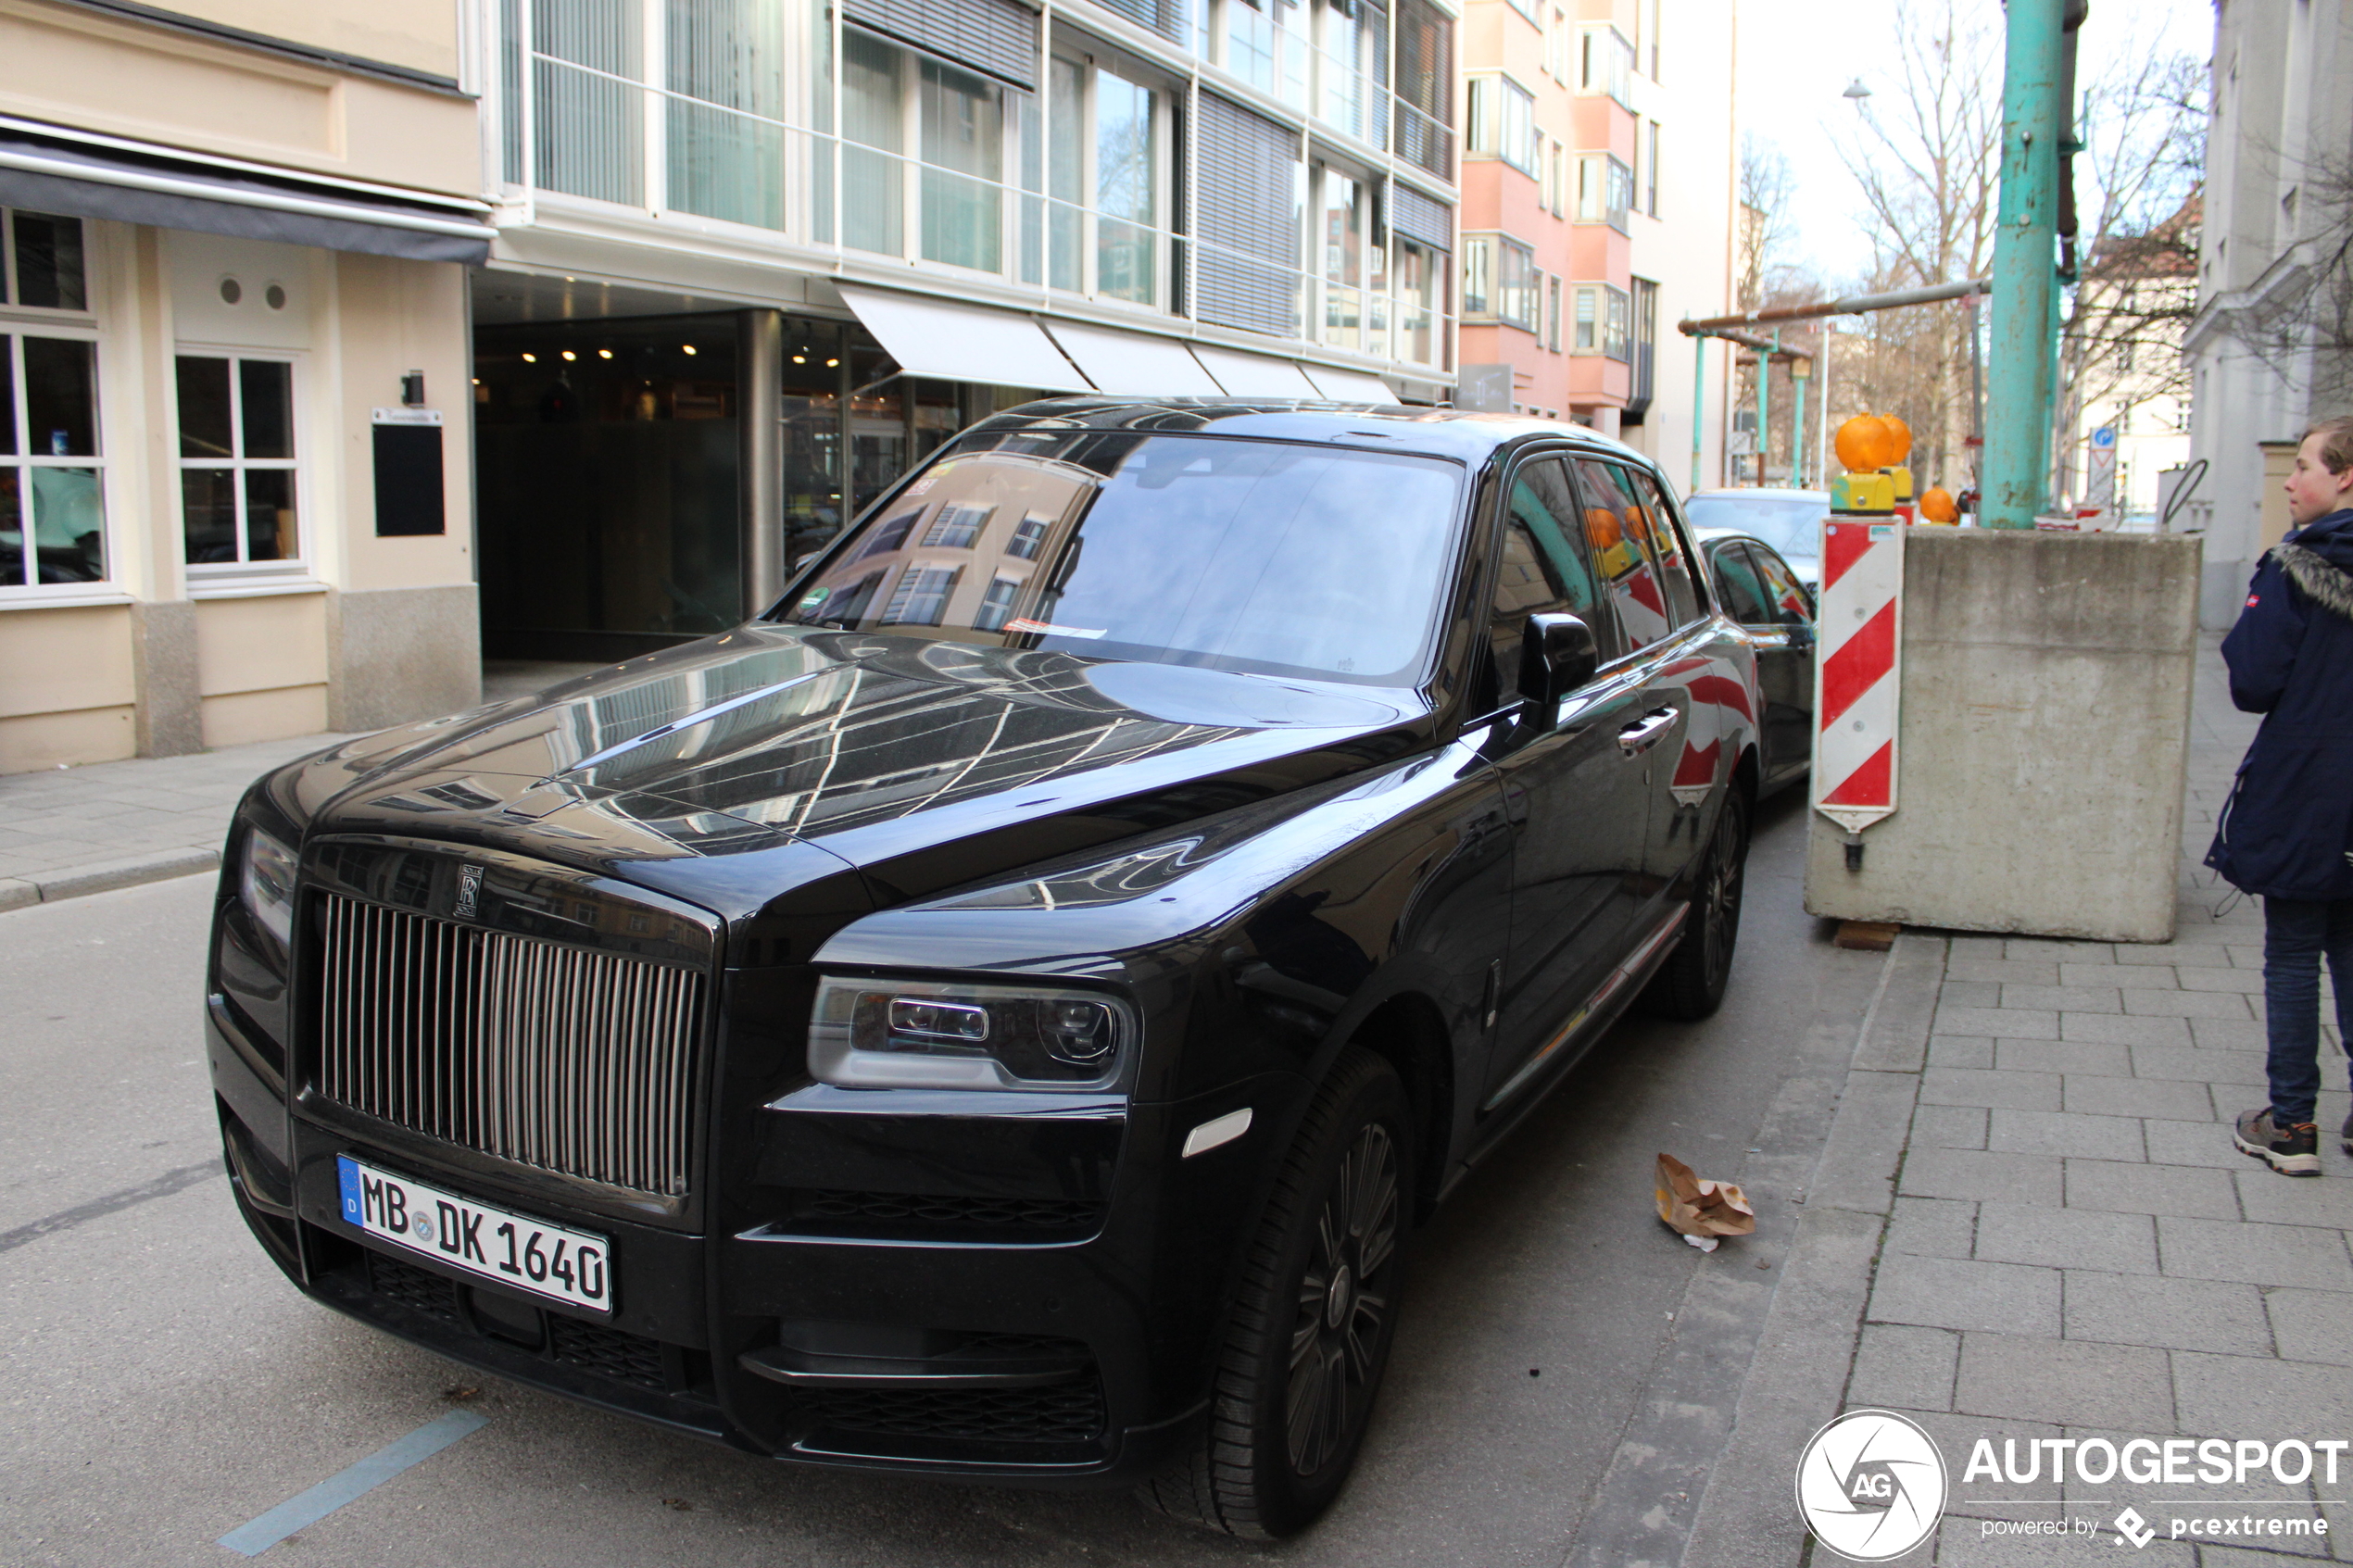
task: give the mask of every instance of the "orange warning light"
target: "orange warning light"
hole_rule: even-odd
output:
[[[1893,454],[1881,467],[1891,467],[1902,464],[1911,451],[1912,436],[1906,423],[1893,414],[1883,414],[1878,417],[1889,430],[1894,444]]]
[[[1959,514],[1957,503],[1949,492],[1940,486],[1931,486],[1922,493],[1919,502],[1919,509],[1922,518],[1933,523],[1951,524],[1957,522]]]
[[[1840,462],[1851,472],[1870,472],[1890,466],[1898,460],[1895,433],[1883,418],[1864,413],[1841,423],[1832,441]]]

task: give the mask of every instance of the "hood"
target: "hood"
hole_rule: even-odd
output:
[[[759,861],[810,847],[860,868],[880,902],[897,902],[1044,858],[1280,794],[1406,754],[1428,743],[1429,705],[1417,693],[881,635],[755,624],[581,678],[530,697],[362,739],[303,764],[286,783],[298,816],[326,829],[462,838],[581,862],[711,905],[744,907],[774,872]]]
[[[2353,570],[2353,509],[2332,512],[2289,534],[2284,543],[2308,549],[2339,569]]]

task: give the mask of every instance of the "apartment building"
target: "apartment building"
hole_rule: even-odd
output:
[[[1440,0],[468,0],[479,7],[484,173],[498,234],[472,288],[484,648],[494,657],[616,658],[722,628],[772,600],[788,570],[945,438],[993,410],[1053,392],[1441,400],[1453,382],[1455,243],[1454,14]]]
[[[1703,369],[1673,322],[1728,309],[1732,261],[1734,0],[1466,0],[1462,29],[1466,94],[1464,127],[1461,356],[1466,384],[1494,388],[1489,405],[1585,424],[1636,445],[1678,474],[1720,471],[1726,365]]]
[[[454,6],[196,0],[169,12],[120,0],[0,0],[0,772],[394,722],[465,706],[479,690],[469,458],[467,268],[489,251],[474,100],[461,78],[466,51]]]

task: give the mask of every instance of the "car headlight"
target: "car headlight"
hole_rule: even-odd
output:
[[[823,1082],[844,1087],[905,1087],[1067,1091],[1107,1088],[1118,1081],[1138,1031],[1128,1005],[1101,993],[1038,985],[1000,985],[827,977],[820,984],[810,1035],[810,1070]]]
[[[290,947],[294,916],[294,897],[298,860],[296,852],[268,832],[253,826],[245,834],[239,875],[240,899],[255,922],[285,947]]]

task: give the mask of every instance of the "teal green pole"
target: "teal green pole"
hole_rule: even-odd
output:
[[[1769,405],[1771,353],[1765,351],[1758,351],[1757,404],[1757,452],[1758,458],[1757,483],[1761,486],[1765,483],[1769,458]]]
[[[2003,102],[2003,144],[1994,260],[1982,523],[1995,528],[2031,529],[2043,496],[2055,385],[2051,353],[2057,295],[2057,211],[2060,143],[2065,130],[2062,78],[2064,0],[2008,0]]]
[[[1692,420],[1690,493],[1695,493],[1701,488],[1705,397],[1705,346],[1706,339],[1705,333],[1695,333],[1694,387],[1692,402]]]
[[[1802,467],[1807,446],[1806,408],[1807,379],[1795,376],[1793,368],[1793,434],[1791,470],[1791,487],[1794,489],[1804,488],[1806,476]]]

